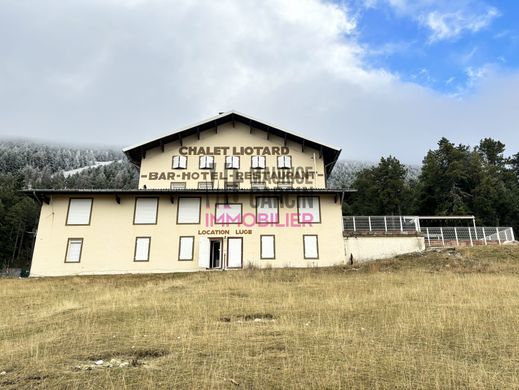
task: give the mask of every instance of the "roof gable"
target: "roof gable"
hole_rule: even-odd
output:
[[[231,122],[239,122],[256,129],[262,130],[280,137],[287,140],[301,144],[303,149],[306,145],[319,151],[324,160],[326,174],[329,175],[342,150],[309,139],[300,135],[260,121],[235,111],[230,111],[189,126],[172,133],[123,149],[123,151],[133,163],[140,166],[141,161],[147,150],[158,147],[164,147],[165,144],[176,141],[181,141],[188,136],[198,134],[204,131],[214,129],[221,125]]]

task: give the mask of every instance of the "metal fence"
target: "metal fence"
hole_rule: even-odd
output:
[[[420,222],[421,219],[429,219],[432,217],[406,216],[343,216],[344,232],[359,234],[379,233],[390,234],[397,233],[404,234],[417,233],[423,235],[428,246],[477,245],[500,244],[507,242],[515,241],[513,228],[507,227],[421,227]]]
[[[420,226],[418,217],[412,216],[345,216],[343,218],[344,230],[354,232],[419,232],[420,230]]]

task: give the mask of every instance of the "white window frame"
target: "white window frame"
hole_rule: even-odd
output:
[[[206,190],[207,189],[213,189],[214,184],[213,183],[212,181],[200,181],[202,182],[198,182],[198,189]]]
[[[261,224],[275,224],[279,223],[279,198],[274,196],[257,196],[256,199],[256,223]],[[273,209],[269,207],[265,207],[265,204],[274,204],[275,206],[276,213],[270,212],[263,212],[262,209],[269,211]],[[265,217],[259,218],[260,213],[269,216],[265,221]]]
[[[251,167],[254,169],[265,169],[266,167],[266,157],[262,155],[256,155],[251,157]]]
[[[226,156],[225,161],[225,168],[228,169],[239,169],[240,167],[240,157],[238,156],[232,155],[230,156]]]
[[[321,224],[321,218],[320,196],[298,196],[297,199],[298,223],[317,224]],[[317,216],[318,216],[317,220],[308,221],[306,218],[302,218],[303,213],[307,213],[308,207],[311,203],[313,209],[317,212]],[[311,198],[315,199],[312,201],[308,200]],[[315,205],[317,205],[316,207],[315,209]]]
[[[260,238],[260,259],[265,260],[273,260],[276,258],[275,239],[275,235],[261,235]],[[267,245],[271,245],[272,253],[271,255],[264,253],[266,252],[265,247]],[[270,242],[271,244],[268,243]]]
[[[71,226],[76,225],[81,225],[85,226],[90,225],[91,221],[93,201],[93,198],[70,198],[68,206],[66,224]],[[84,212],[86,208],[85,206],[88,206],[88,216]]]
[[[178,260],[181,261],[193,261],[194,257],[194,241],[195,237],[193,236],[180,236],[179,239],[179,245]],[[189,249],[189,256],[186,255],[186,250]]]
[[[172,159],[172,169],[186,169],[187,167],[187,156],[179,155],[175,155]]]
[[[243,219],[243,203],[215,203],[215,224],[222,225],[241,224]],[[232,216],[225,219],[228,219],[222,222],[220,221],[223,219],[222,216],[225,210],[236,211],[237,208],[232,206],[239,206],[239,218],[235,218],[236,222],[233,218],[231,223],[228,220],[231,220]]]
[[[203,155],[205,156],[200,156],[199,161],[199,168],[202,169],[213,169],[214,167],[214,156],[210,155]]]
[[[67,243],[65,258],[65,263],[80,263],[81,261],[82,252],[84,240],[83,238],[68,238]],[[75,244],[75,245],[79,244],[79,253],[77,259],[76,258],[72,258],[70,257],[71,253],[71,244]]]
[[[170,185],[170,189],[177,190],[187,189],[186,188],[186,182],[171,182]]]
[[[313,235],[303,235],[303,241],[304,259],[319,259],[319,250],[318,235],[317,235],[311,234]],[[315,241],[315,255],[312,250],[311,252],[312,241]]]
[[[135,199],[134,216],[133,225],[153,225],[157,224],[158,220],[158,216],[159,198],[157,197],[136,197]],[[155,210],[153,217],[142,215],[145,211],[144,207],[150,206],[154,202],[155,204]],[[139,202],[141,205],[139,210]]]
[[[292,168],[292,157],[287,155],[282,155],[284,156],[278,156],[277,159],[277,165],[279,169],[288,169]]]
[[[177,224],[181,225],[186,224],[200,224],[201,206],[201,197],[179,197],[177,204]],[[187,201],[187,200],[191,201],[195,206],[198,202],[198,210],[196,214],[198,218],[191,218],[193,219],[188,218],[188,210],[182,211],[182,203]]]
[[[147,262],[150,260],[151,242],[151,237],[147,236],[139,236],[141,237],[136,237],[135,243],[134,256],[134,262]],[[140,257],[142,256],[138,256],[139,254],[139,247],[140,243],[143,243],[148,242],[144,245],[146,245],[146,249],[147,251],[146,256]]]

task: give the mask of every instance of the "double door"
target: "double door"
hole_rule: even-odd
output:
[[[243,237],[229,237],[225,238],[221,237],[207,237],[201,236],[199,239],[199,255],[198,259],[200,267],[210,269],[223,269],[242,268],[243,262]]]

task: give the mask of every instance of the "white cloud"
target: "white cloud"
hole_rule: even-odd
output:
[[[443,135],[457,142],[476,142],[484,136],[493,136],[517,145],[519,141],[514,125],[519,119],[515,104],[519,99],[519,76],[511,75],[501,78],[492,73],[476,85],[475,93],[465,100],[446,97],[412,83],[406,83],[384,69],[371,69],[364,60],[367,50],[356,42],[356,20],[347,8],[320,0],[239,0],[162,1],[158,0],[78,0],[72,4],[65,0],[44,3],[2,2],[0,6],[0,103],[0,135],[22,135],[60,141],[130,145],[232,108],[343,148],[343,158],[370,160],[393,153],[408,162],[418,162],[426,151]]]
[[[461,11],[446,13],[442,13],[438,11],[429,12],[426,16],[422,18],[422,23],[428,27],[431,31],[430,40],[432,42],[458,38],[463,32],[477,32],[486,27],[499,15],[499,13],[496,8],[492,7],[482,14],[472,14]]]

